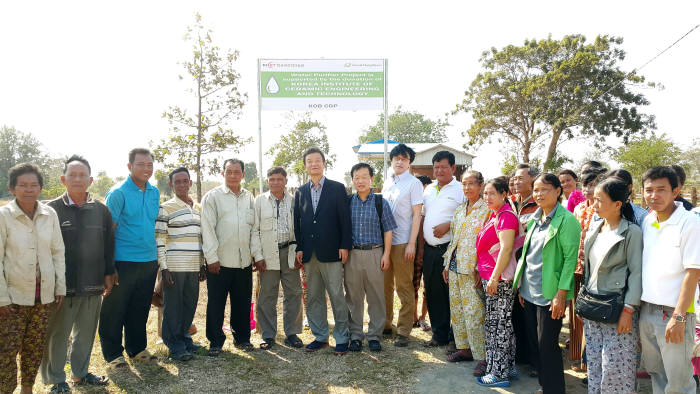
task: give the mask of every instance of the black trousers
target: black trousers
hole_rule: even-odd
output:
[[[516,351],[515,362],[521,364],[528,364],[532,366],[532,368],[536,369],[536,365],[531,363],[531,354],[537,350],[533,350],[528,337],[524,317],[524,309],[520,304],[517,295],[514,298],[512,314],[512,324],[517,346],[516,347]]]
[[[110,295],[104,298],[102,305],[98,330],[104,359],[109,362],[121,356],[125,349],[130,358],[147,348],[146,328],[158,267],[157,261],[141,262],[115,261],[115,266],[118,276],[119,285],[114,287]],[[124,346],[122,346],[122,331],[124,335]]]
[[[444,281],[442,273],[444,269],[443,263],[444,263],[443,255],[446,251],[448,244],[446,243],[435,247],[426,243],[424,249],[423,270],[424,280],[427,302],[427,307],[430,319],[433,335],[432,339],[444,345],[454,338],[450,326],[450,309],[448,284]]]
[[[196,310],[199,293],[199,272],[170,272],[174,280],[174,285],[170,287],[163,285],[163,310],[162,333],[163,341],[170,351],[170,355],[178,355],[191,348],[193,344],[192,338],[189,335],[189,329],[192,323]]]
[[[221,348],[225,341],[225,335],[222,328],[226,303],[230,297],[230,322],[235,344],[250,343],[250,314],[252,291],[252,265],[245,268],[233,268],[221,267],[219,274],[207,273],[207,285],[208,295],[206,325],[206,335],[211,347]]]
[[[562,319],[552,319],[549,306],[539,306],[525,301],[523,316],[531,349],[533,349],[531,363],[537,367],[539,384],[543,389],[544,394],[565,394],[565,384],[561,349],[559,345],[559,337],[562,326]]]

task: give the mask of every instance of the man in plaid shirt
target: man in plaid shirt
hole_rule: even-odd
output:
[[[351,339],[349,348],[350,352],[362,350],[364,305],[366,295],[370,320],[367,335],[369,350],[374,351],[381,351],[380,338],[386,319],[386,311],[384,291],[384,272],[389,268],[392,239],[392,232],[397,226],[387,200],[375,201],[380,197],[372,193],[371,188],[374,172],[371,166],[365,163],[358,163],[351,168],[352,181],[358,193],[351,195],[349,201],[352,226],[353,247],[350,253],[344,272],[347,303],[350,311],[350,322],[349,327]]]

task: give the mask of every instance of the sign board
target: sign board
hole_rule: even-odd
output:
[[[305,111],[322,110],[383,110],[385,94],[385,61],[381,59],[319,59],[307,60],[259,59],[259,90],[262,110],[301,110]]]

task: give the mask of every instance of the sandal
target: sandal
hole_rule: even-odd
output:
[[[62,383],[54,384],[51,388],[49,392],[50,393],[71,393],[71,390],[67,383],[63,382],[60,382]]]
[[[107,385],[109,380],[106,376],[101,376],[95,375],[91,373],[87,373],[82,379],[77,380],[73,380],[73,385],[84,385],[103,386]]]
[[[463,350],[460,350],[447,356],[447,361],[452,362],[473,361],[473,356],[469,355],[466,355]]]
[[[259,345],[260,349],[264,350],[268,350],[273,347],[275,343],[273,338],[266,338],[268,339],[263,339],[263,342]]]
[[[107,370],[110,371],[123,368],[127,366],[127,364],[123,356],[120,356],[107,363]]]
[[[432,339],[429,341],[423,342],[423,346],[426,347],[441,347],[447,345],[447,343],[441,343],[433,339]]]
[[[418,323],[420,327],[423,331],[429,331],[431,330],[431,326],[423,319],[422,319],[418,321]]]
[[[295,334],[293,334],[286,337],[285,342],[284,340],[285,345],[295,348],[299,348],[303,347],[303,341]]]
[[[486,361],[481,360],[483,361],[479,361],[473,371],[473,375],[477,377],[484,377],[486,374],[487,365]]]

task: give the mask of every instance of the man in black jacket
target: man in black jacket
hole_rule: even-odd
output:
[[[329,331],[325,293],[327,292],[331,302],[335,323],[333,334],[336,342],[335,354],[344,354],[348,352],[349,332],[348,324],[349,310],[344,296],[343,285],[343,265],[347,260],[348,252],[352,245],[352,233],[350,215],[345,188],[341,183],[324,178],[325,157],[322,151],[317,148],[310,148],[303,154],[303,163],[312,181],[301,186],[295,194],[294,207],[294,228],[297,244],[296,266],[300,268],[303,263],[307,276],[307,318],[315,340],[306,347],[306,351],[313,352],[328,346]]]
[[[57,213],[65,246],[66,276],[67,298],[50,320],[45,351],[40,368],[44,384],[53,384],[51,392],[70,392],[64,369],[66,363],[68,339],[72,332],[70,359],[73,384],[107,385],[108,378],[87,372],[101,308],[102,296],[110,293],[113,285],[112,276],[114,272],[114,241],[112,219],[109,209],[103,204],[91,198],[86,191],[92,181],[89,162],[81,156],[74,155],[64,163],[64,173],[60,180],[66,187],[66,194],[48,203]]]

